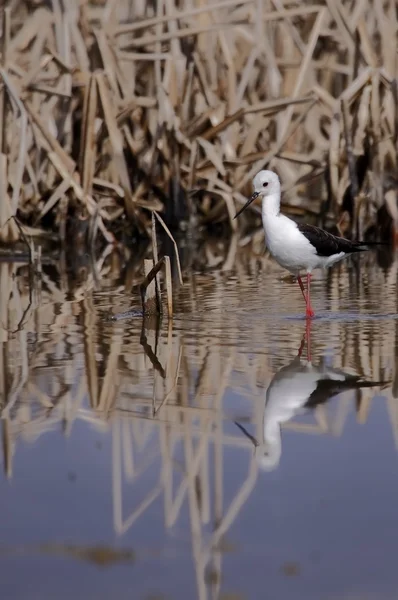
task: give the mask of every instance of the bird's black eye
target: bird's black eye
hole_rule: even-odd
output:
[[[264,182],[263,185],[263,187],[267,187],[268,186],[268,182]]]

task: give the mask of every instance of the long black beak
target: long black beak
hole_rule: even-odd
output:
[[[240,215],[259,195],[259,192],[254,192],[251,197],[241,209],[239,210],[238,211],[235,216],[234,219]]]
[[[246,428],[236,421],[234,421],[235,424],[242,432],[253,444],[254,448],[258,447],[260,445],[257,439],[248,432]]]

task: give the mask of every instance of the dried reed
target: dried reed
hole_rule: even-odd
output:
[[[9,244],[21,238],[12,216],[17,217],[28,235],[58,234],[67,244],[70,235],[94,244],[99,231],[106,242],[125,241],[136,235],[151,235],[150,213],[157,210],[169,227],[225,224],[234,229],[235,204],[241,204],[249,192],[250,180],[255,172],[268,164],[279,172],[288,191],[294,189],[297,197],[288,196],[290,210],[319,216],[329,224],[338,220],[341,231],[365,236],[376,225],[386,223],[387,230],[398,227],[395,177],[386,177],[397,168],[397,14],[395,1],[323,0],[311,5],[299,0],[284,4],[279,0],[222,0],[211,2],[160,0],[153,2],[121,0],[53,2],[15,0],[0,8],[0,242]]]

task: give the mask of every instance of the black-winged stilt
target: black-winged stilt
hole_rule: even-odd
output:
[[[274,376],[265,392],[265,403],[263,417],[262,441],[258,440],[247,431],[242,425],[235,421],[240,430],[250,439],[255,448],[255,456],[259,466],[263,470],[269,471],[275,469],[280,461],[282,449],[282,438],[281,429],[283,425],[298,415],[310,412],[318,406],[326,403],[334,397],[346,391],[367,388],[385,386],[390,381],[369,381],[356,374],[330,367],[325,364],[314,365],[311,358],[310,343],[310,331],[308,326],[298,353],[291,363],[280,369]],[[301,355],[307,339],[307,358]]]
[[[262,198],[262,218],[266,244],[271,254],[280,265],[296,276],[306,304],[306,317],[314,317],[310,299],[310,287],[312,271],[317,268],[327,268],[351,254],[360,251],[368,250],[370,246],[380,244],[376,242],[367,242],[353,241],[340,237],[335,236],[315,226],[297,223],[280,213],[280,204],[281,194],[279,176],[270,170],[262,170],[253,178],[253,185],[254,191],[251,197],[241,209],[236,213],[235,218],[240,214],[258,197]],[[306,272],[307,282],[307,291],[305,291],[301,275],[302,271]]]

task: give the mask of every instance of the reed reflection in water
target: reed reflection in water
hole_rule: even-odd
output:
[[[130,279],[113,278],[106,260],[97,266],[97,274],[72,287],[56,270],[43,268],[39,286],[29,298],[23,265],[0,264],[2,290],[8,290],[9,303],[1,303],[1,369],[0,381],[4,474],[1,491],[7,516],[0,547],[4,589],[10,598],[23,595],[31,585],[42,586],[42,597],[71,597],[148,597],[157,593],[166,598],[256,598],[266,576],[270,597],[345,598],[354,593],[377,598],[393,598],[398,585],[394,560],[398,542],[392,534],[398,486],[395,482],[398,418],[396,403],[397,263],[395,257],[382,269],[371,255],[343,266],[314,281],[313,302],[323,310],[307,332],[305,321],[299,318],[301,297],[267,257],[249,257],[239,253],[235,270],[191,273],[185,286],[175,292],[176,316],[173,322],[137,318],[112,322],[105,317],[130,307]],[[272,408],[278,453],[269,472],[259,469],[265,448],[264,431]],[[281,406],[274,390],[288,381],[293,404]],[[88,562],[109,568],[100,575],[84,564]],[[294,379],[298,375],[306,377],[305,390]],[[20,567],[27,576],[17,579]],[[370,576],[371,565],[379,575]],[[280,397],[286,402],[286,387]]]

